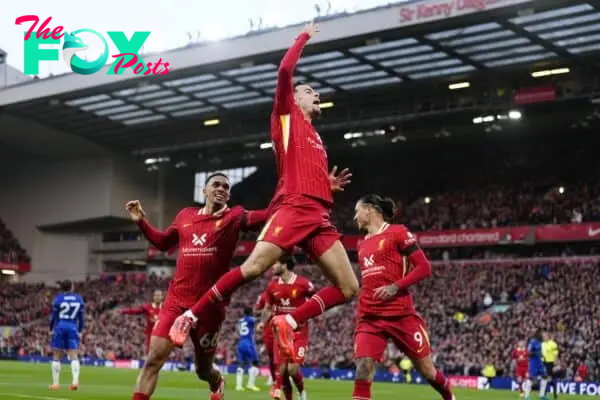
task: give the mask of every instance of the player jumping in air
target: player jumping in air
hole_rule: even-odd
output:
[[[309,280],[292,272],[295,262],[290,255],[279,260],[273,267],[273,272],[277,279],[271,280],[266,290],[268,301],[275,315],[285,315],[293,312],[307,302],[314,293],[314,286]],[[308,323],[305,323],[294,332],[294,351],[292,357],[287,356],[276,349],[274,362],[278,371],[276,388],[282,389],[287,400],[292,400],[292,388],[290,382],[290,377],[298,389],[300,400],[306,400],[303,377],[300,368],[304,363],[308,351],[309,333]],[[275,391],[273,397],[277,399],[281,396],[280,392]]]
[[[158,231],[149,224],[139,201],[129,201],[126,206],[131,216],[150,243],[160,250],[166,251],[178,245],[178,252],[175,272],[169,286],[166,299],[153,329],[147,359],[137,379],[133,400],[148,400],[154,392],[159,372],[175,344],[169,339],[169,331],[175,320],[180,314],[190,307],[224,274],[229,270],[231,261],[235,252],[240,232],[263,224],[267,216],[267,211],[248,211],[238,206],[231,208],[227,206],[230,195],[230,183],[228,177],[220,172],[207,177],[203,190],[206,200],[204,208],[190,207],[181,210],[166,231]],[[202,322],[193,328],[191,337],[194,348],[196,372],[198,378],[208,382],[211,393],[210,400],[219,400],[223,398],[224,383],[220,374],[213,366],[213,359],[216,349],[220,327],[224,319],[226,302],[222,302],[218,306],[205,310]]]
[[[252,308],[246,306],[243,317],[238,320],[237,326],[239,337],[237,352],[237,360],[238,366],[236,376],[236,391],[244,391],[243,382],[244,368],[248,368],[248,382],[246,388],[253,391],[260,391],[256,384],[256,379],[259,373],[258,364],[258,356],[254,339],[255,327],[256,322],[254,317]]]
[[[153,296],[152,302],[136,307],[120,309],[120,314],[131,315],[144,315],[146,318],[146,326],[144,333],[146,338],[145,343],[145,349],[146,355],[149,351],[150,341],[153,328],[155,324],[158,320],[158,316],[160,312],[164,298],[163,290],[155,290]]]
[[[428,334],[423,320],[415,311],[412,297],[408,289],[417,283],[431,276],[431,265],[423,251],[418,246],[415,237],[402,225],[390,225],[396,213],[395,201],[376,195],[369,195],[361,198],[356,205],[354,218],[359,228],[368,233],[358,245],[358,254],[362,278],[362,286],[359,298],[355,336],[356,377],[353,395],[353,400],[371,400],[371,388],[376,362],[381,362],[388,340],[392,340],[399,350],[411,359],[416,369],[445,400],[454,400],[447,378],[433,364]],[[409,271],[408,265],[414,267]]]
[[[310,319],[337,305],[344,303],[354,296],[358,289],[358,282],[337,231],[330,221],[330,212],[333,201],[332,191],[342,190],[349,181],[350,174],[345,170],[336,177],[335,170],[329,175],[327,154],[321,138],[311,123],[320,113],[320,98],[318,93],[306,84],[293,84],[293,74],[295,66],[307,41],[317,33],[317,26],[310,23],[297,38],[293,46],[288,50],[279,66],[275,99],[271,119],[271,136],[276,157],[279,179],[278,190],[270,206],[273,212],[259,237],[254,249],[242,266],[232,270],[221,278],[193,307],[182,315],[172,329],[171,337],[176,344],[183,342],[200,315],[229,297],[239,286],[260,276],[285,254],[291,252],[296,245],[302,248],[318,265],[334,285],[323,289],[291,314],[274,317],[272,322],[279,347],[288,359],[294,355],[293,331]]]
[[[518,385],[518,389],[521,397],[529,396],[531,389],[530,385],[528,371],[529,373],[529,354],[527,350],[527,345],[525,341],[519,341],[516,348],[513,350],[512,357],[514,361],[515,365],[515,375],[516,381]]]
[[[77,390],[79,385],[80,363],[78,357],[78,351],[80,343],[82,331],[84,327],[84,299],[78,294],[74,293],[73,283],[69,281],[60,282],[60,288],[62,292],[55,297],[52,304],[52,310],[50,322],[50,328],[51,346],[53,353],[53,360],[51,364],[53,383],[49,387],[50,390],[58,390],[60,386],[61,357],[66,353],[71,361],[72,383],[69,390]]]

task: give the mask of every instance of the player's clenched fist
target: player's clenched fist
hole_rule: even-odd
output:
[[[144,210],[143,209],[139,200],[133,200],[126,203],[126,209],[129,214],[131,219],[135,222],[139,221],[141,219],[146,215]]]
[[[311,38],[317,33],[319,32],[319,28],[318,27],[314,22],[309,22],[311,23],[306,24],[303,30],[303,32],[308,34]]]

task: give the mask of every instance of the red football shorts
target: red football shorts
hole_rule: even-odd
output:
[[[516,368],[515,374],[517,379],[521,380],[524,380],[529,378],[528,373],[529,368],[527,367],[525,368]]]
[[[383,355],[387,345],[388,339],[392,340],[399,350],[412,360],[416,360],[428,356],[431,352],[428,334],[424,322],[421,317],[415,314],[411,314],[393,318],[383,319],[360,318],[356,326],[355,343],[355,358],[370,358],[379,362],[383,361]]]
[[[218,307],[214,306],[207,309],[197,323],[195,327],[191,330],[190,335],[196,354],[203,354],[207,356],[213,356],[217,347],[220,328],[225,318],[225,306]],[[177,317],[183,314],[188,309],[166,302],[161,309],[153,330],[151,335],[169,339],[169,331]]]
[[[330,211],[325,204],[316,199],[301,195],[288,195],[276,212],[270,217],[257,240],[272,243],[280,247],[285,251],[290,252],[297,246],[301,247],[314,261],[332,247],[335,242],[342,237],[330,221]]]
[[[305,364],[305,359],[307,355],[308,349],[308,337],[305,333],[297,330],[294,334],[294,345],[295,349],[294,354],[294,360],[289,360],[282,356],[277,346],[275,346],[275,359],[274,364],[278,366],[289,362],[301,365]]]

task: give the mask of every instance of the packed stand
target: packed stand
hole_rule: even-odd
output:
[[[9,263],[29,262],[30,260],[28,255],[24,248],[22,248],[19,242],[10,230],[0,218],[0,262]]]
[[[413,231],[480,228],[515,225],[576,223],[600,220],[600,165],[597,161],[596,149],[600,148],[600,137],[592,133],[574,131],[568,135],[547,133],[537,136],[532,134],[519,137],[501,135],[496,137],[438,139],[425,145],[410,142],[370,151],[358,148],[355,152],[340,156],[332,155],[330,164],[349,168],[353,174],[351,184],[334,196],[333,217],[336,226],[345,233],[357,233],[353,220],[355,201],[367,193],[378,193],[392,198],[397,201],[399,211],[398,220],[410,227]],[[260,168],[257,173],[233,188],[232,197],[234,202],[253,208],[265,207],[275,188],[276,178],[273,168]]]
[[[551,332],[561,351],[558,364],[562,375],[572,379],[581,365],[587,365],[589,379],[600,379],[600,295],[597,289],[600,285],[600,278],[597,272],[600,262],[562,262],[540,265],[516,265],[506,261],[472,261],[470,265],[436,264],[433,277],[414,290],[416,306],[429,325],[436,362],[448,373],[478,375],[485,364],[493,363],[499,375],[510,375],[512,371],[510,354],[517,341],[533,335],[536,329]],[[167,280],[140,277],[135,279],[107,279],[90,281],[78,288],[86,300],[86,326],[82,349],[84,355],[106,358],[143,358],[144,320],[140,317],[120,315],[119,307],[137,305],[141,299],[150,299],[154,288],[166,289]],[[330,368],[352,367],[354,303],[332,310],[312,323],[310,349],[306,364]],[[217,355],[224,361],[235,362],[235,324],[245,306],[253,304],[266,286],[268,278],[263,278],[249,284],[234,296],[222,334]],[[48,321],[44,318],[24,327],[23,332],[10,338],[8,344],[26,354],[49,354]],[[318,288],[326,283],[316,267],[300,266],[297,272],[310,278]],[[173,359],[191,360],[191,347],[186,346],[182,352],[174,352]],[[386,366],[399,362],[395,351],[390,351]],[[256,335],[258,346],[264,361],[265,354],[260,334]],[[31,291],[40,291],[38,287],[31,286]]]

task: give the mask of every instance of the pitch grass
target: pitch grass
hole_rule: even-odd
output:
[[[138,370],[102,368],[96,367],[82,367],[80,378],[80,389],[76,392],[70,392],[68,388],[71,378],[69,365],[63,365],[61,376],[62,385],[60,391],[49,391],[47,387],[51,380],[50,364],[37,364],[14,362],[0,362],[0,400],[8,399],[21,400],[73,400],[77,399],[94,400],[131,399],[132,390]],[[208,390],[206,385],[198,381],[192,372],[162,372],[158,384],[158,389],[152,400],[173,400],[208,399]],[[439,396],[429,386],[383,383],[375,383],[372,398],[379,400],[438,400]],[[306,387],[309,400],[351,400],[352,382],[324,380],[306,380]],[[456,389],[457,400],[519,400],[518,394],[505,391],[479,391]],[[230,375],[227,379],[226,400],[270,400],[264,380],[259,381],[262,392],[238,392],[234,391],[235,377]],[[569,399],[583,398],[583,396],[568,396]]]

